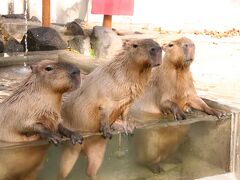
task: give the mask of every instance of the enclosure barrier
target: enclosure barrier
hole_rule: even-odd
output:
[[[170,122],[168,118],[160,119],[153,119],[147,123],[141,123],[140,119],[141,119],[142,114],[146,114],[144,112],[135,111],[130,113],[131,114],[131,118],[135,120],[136,124],[136,129],[149,129],[155,127],[162,127],[179,126],[193,124],[193,123],[206,121],[211,122],[219,122],[224,121],[231,118],[232,117],[234,113],[227,113],[225,117],[221,119],[218,119],[218,118],[214,116],[206,115],[205,114],[200,112],[194,111],[193,112],[188,114],[186,120],[180,120],[171,121]],[[8,150],[17,148],[21,148],[34,146],[45,145],[49,143],[45,140],[40,140],[38,141],[31,142],[17,143],[9,143],[1,142],[1,150]],[[103,133],[97,132],[86,132],[83,133],[82,134],[83,130],[77,130],[75,131],[80,131],[83,138],[87,138],[91,136],[101,136],[102,134]],[[116,134],[126,133],[122,130],[112,130],[112,135],[118,135]],[[68,138],[64,138],[62,142],[71,140]]]
[[[24,63],[29,64],[39,61],[43,59],[59,60],[59,61],[71,63],[75,65],[80,68],[82,73],[89,74],[95,67],[104,62],[100,62],[97,60],[93,60],[92,58],[88,57],[66,50],[59,50],[55,51],[43,51],[33,52],[23,53],[17,56],[0,57],[0,67],[15,65],[23,65]],[[214,116],[210,116],[196,111],[187,114],[187,119],[179,121],[169,121],[169,119],[174,119],[171,117],[165,117],[160,119],[153,117],[146,123],[141,123],[141,119],[148,113],[145,112],[131,111],[130,116],[135,120],[136,124],[136,129],[147,129],[155,127],[160,127],[179,126],[196,123],[202,121],[212,121],[214,122],[223,121],[231,118],[233,113],[228,113],[224,118],[220,120]],[[2,143],[1,149],[12,149],[16,148],[34,146],[47,144],[48,142],[44,140],[39,141],[23,143]],[[86,132],[82,133],[83,131],[79,129],[84,138],[91,136],[102,135],[102,133],[98,132]],[[216,106],[221,106],[221,108],[226,110],[233,109],[226,106],[221,105],[213,101],[205,100],[209,104]],[[123,131],[113,130],[112,133],[114,135],[124,133]],[[65,137],[64,141],[69,141],[69,139]],[[149,113],[150,117],[152,115]]]

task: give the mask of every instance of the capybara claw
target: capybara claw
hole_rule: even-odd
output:
[[[227,116],[227,113],[226,112],[215,109],[211,109],[212,113],[212,115],[215,115],[219,120],[224,119],[225,116]]]
[[[174,114],[175,121],[176,120],[185,120],[186,119],[186,115],[182,112]]]
[[[73,132],[70,137],[71,143],[74,145],[78,143],[78,144],[82,144],[82,143],[84,139],[79,133],[75,132]]]
[[[219,120],[220,120],[227,116],[227,114],[228,113],[224,112],[221,111],[216,114],[216,115]]]
[[[102,126],[100,130],[100,132],[101,132],[104,139],[108,139],[106,138],[112,139],[112,134],[109,126]]]
[[[52,135],[48,137],[48,142],[52,144],[57,145],[62,142],[62,137],[60,135],[56,134],[52,134]]]
[[[104,131],[106,132],[104,132],[103,130],[103,135],[102,135],[104,139],[108,139],[106,138],[112,139],[112,134],[109,132]]]

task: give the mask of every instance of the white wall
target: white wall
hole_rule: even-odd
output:
[[[233,27],[240,27],[240,0],[135,0],[134,15],[131,17],[120,17],[114,16],[113,18],[114,22],[119,22],[146,23],[155,24],[160,26],[166,29],[188,29],[192,28],[199,29],[209,28],[214,29],[219,29]],[[97,15],[90,15],[89,21],[101,21],[103,16]]]
[[[130,23],[146,23],[160,26],[164,29],[172,30],[183,29],[225,29],[233,27],[240,27],[240,0],[135,0],[134,15],[130,17],[128,16],[113,16],[113,22]],[[91,14],[91,0],[51,0],[51,14],[52,22],[65,23],[73,20],[76,18],[84,18],[91,22],[102,22],[103,15],[95,15]],[[30,0],[30,12],[31,16],[34,15],[41,19],[42,9],[42,0]],[[15,13],[22,13],[23,9],[22,4],[23,0],[14,0],[15,4]],[[7,3],[11,0],[1,0],[0,14],[7,14]],[[88,14],[86,12],[88,8]]]
[[[14,12],[17,14],[19,14],[23,12],[23,4],[24,0],[1,0],[0,3],[1,3],[0,8],[0,14],[7,14],[8,12],[8,3],[12,2],[10,1],[14,2]]]

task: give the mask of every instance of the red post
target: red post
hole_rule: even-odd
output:
[[[112,16],[110,15],[104,15],[103,22],[103,27],[106,27],[112,29]]]
[[[47,27],[51,26],[50,25],[50,0],[42,0],[42,26]]]

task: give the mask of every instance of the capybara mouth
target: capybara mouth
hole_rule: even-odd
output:
[[[186,62],[188,64],[193,62],[193,59],[192,58],[190,59],[185,60],[185,64]]]
[[[188,66],[190,66],[190,65],[193,61],[193,59],[188,59],[184,61],[184,64]]]
[[[155,64],[151,67],[156,67],[161,65],[159,62],[158,64]]]
[[[81,83],[81,79],[80,74],[78,76],[74,76],[74,77],[71,76],[72,85],[69,91],[73,91],[79,88]]]
[[[191,62],[194,60],[192,58],[190,59],[185,60],[186,62],[190,61]]]

